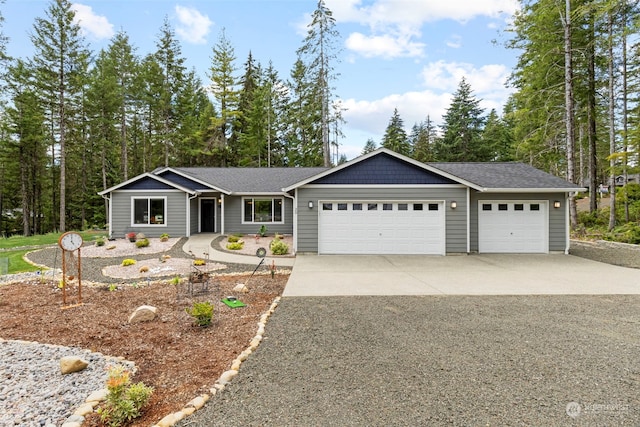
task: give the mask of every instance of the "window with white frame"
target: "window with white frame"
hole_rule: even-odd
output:
[[[248,197],[243,199],[243,223],[283,223],[283,198],[250,198]]]
[[[166,223],[166,197],[136,197],[132,199],[132,225],[159,225],[164,226]]]

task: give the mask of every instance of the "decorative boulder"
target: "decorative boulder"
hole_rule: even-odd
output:
[[[83,370],[87,367],[89,363],[79,357],[73,356],[65,356],[60,359],[60,370],[63,375],[76,372]]]
[[[239,284],[238,284],[232,289],[236,292],[241,292],[246,293],[249,291],[246,285],[241,283]]]
[[[128,323],[135,323],[151,321],[155,319],[157,314],[157,308],[152,306],[144,305],[139,307],[130,315],[128,319]]]

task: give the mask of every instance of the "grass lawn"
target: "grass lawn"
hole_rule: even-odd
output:
[[[62,233],[49,233],[44,235],[37,235],[25,237],[16,235],[8,238],[0,238],[0,274],[5,274],[4,269],[8,262],[8,269],[7,274],[36,271],[42,269],[25,261],[23,257],[26,253],[35,249],[46,246],[57,245],[58,239]],[[81,233],[85,242],[92,241],[98,236],[106,235],[106,231],[82,231]]]

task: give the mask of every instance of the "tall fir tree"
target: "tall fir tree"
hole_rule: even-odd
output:
[[[383,136],[381,144],[382,147],[389,149],[397,153],[407,156],[411,156],[411,146],[405,130],[404,129],[404,123],[399,114],[397,108],[395,108],[391,118]]]

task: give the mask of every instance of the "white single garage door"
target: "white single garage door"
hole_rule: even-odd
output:
[[[445,220],[444,203],[440,201],[410,201],[406,202],[390,201],[319,201],[319,254],[445,254]]]
[[[548,201],[479,201],[478,208],[478,225],[479,253],[548,253]]]

